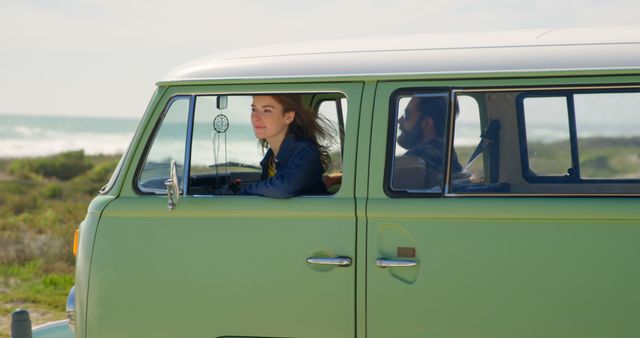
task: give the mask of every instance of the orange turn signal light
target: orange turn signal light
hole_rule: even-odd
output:
[[[77,256],[78,247],[79,237],[79,229],[76,229],[75,232],[74,236],[73,249],[73,255],[76,256]]]

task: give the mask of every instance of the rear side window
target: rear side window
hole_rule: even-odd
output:
[[[480,133],[481,127],[479,104],[474,96],[468,95],[462,95],[457,98],[456,103],[456,116],[455,123],[456,131],[454,135],[454,151],[457,156],[461,169],[456,177],[451,178],[453,182],[466,182],[469,177],[475,177],[482,178],[486,175],[485,170],[484,157],[482,156],[482,144],[478,147],[479,142],[478,137]]]
[[[463,160],[462,165],[468,177],[461,180],[451,176],[449,193],[461,194],[575,195],[626,194],[640,194],[640,90],[636,88],[620,88],[602,89],[576,88],[578,89],[501,90],[474,91],[467,93],[460,91],[456,93],[456,103],[460,108],[460,117],[455,119],[454,144],[458,153],[475,153],[467,160]],[[471,128],[464,117],[467,111],[477,111],[479,124]],[[476,105],[469,105],[465,100],[472,100]]]
[[[610,182],[640,179],[640,123],[637,118],[640,114],[640,92],[568,92],[559,94],[531,94],[525,93],[520,95],[521,140],[527,152],[523,156],[524,161],[525,177],[534,182]]]
[[[525,157],[527,164],[527,176],[563,176],[572,171],[570,132],[571,126],[569,119],[567,98],[563,96],[546,96],[542,97],[524,97],[522,101],[523,121],[525,126],[523,135],[526,134],[527,157]]]

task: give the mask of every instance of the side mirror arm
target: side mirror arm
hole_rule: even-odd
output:
[[[164,184],[165,184],[167,192],[168,204],[167,206],[170,211],[173,211],[176,207],[179,200],[180,193],[178,183],[176,160],[172,160],[170,166],[170,174],[169,179],[166,180]]]

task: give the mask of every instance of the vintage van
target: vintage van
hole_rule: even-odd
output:
[[[127,152],[109,182],[90,205],[86,218],[79,226],[76,280],[68,310],[75,337],[488,337],[640,337],[640,27],[624,27],[455,34],[335,41],[222,53],[181,66],[161,80]],[[332,124],[330,173],[341,178],[328,195],[295,197],[286,199],[218,194],[229,181],[247,184],[259,180],[261,153],[249,122],[252,95],[299,93],[306,104]],[[431,100],[443,117],[435,126],[438,140],[427,150],[441,153],[440,162],[415,155],[415,144],[401,139],[410,133],[411,103]]]

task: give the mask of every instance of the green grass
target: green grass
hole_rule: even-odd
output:
[[[5,304],[32,304],[40,309],[44,309],[56,312],[63,312],[69,290],[73,284],[73,276],[70,271],[57,273],[47,273],[41,260],[34,260],[21,265],[6,265],[0,266],[0,282],[12,292],[0,292],[0,303]],[[0,315],[6,315],[14,310],[13,308],[0,308]]]

